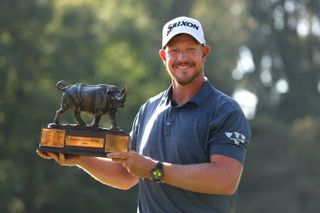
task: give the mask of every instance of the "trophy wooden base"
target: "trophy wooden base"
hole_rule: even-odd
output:
[[[42,128],[41,136],[41,140],[39,145],[38,150],[46,152],[62,153],[74,155],[83,155],[101,157],[106,157],[106,153],[121,151],[119,152],[124,152],[128,151],[128,147],[129,135],[121,130],[110,130],[102,128],[87,127],[83,127],[71,125],[63,125],[49,124],[47,128]]]

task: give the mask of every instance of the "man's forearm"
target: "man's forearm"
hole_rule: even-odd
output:
[[[229,195],[233,194],[236,190],[241,176],[242,168],[241,163],[235,160],[229,158],[226,162],[225,158],[222,163],[220,162],[215,162],[199,164],[183,165],[170,164],[164,163],[164,176],[163,181],[168,184],[176,187],[195,192],[212,194]]]
[[[138,182],[138,178],[129,173],[125,167],[120,163],[114,162],[110,159],[90,157],[85,156],[81,156],[79,160],[78,166],[84,170],[94,178],[100,182],[109,186],[121,189],[127,190],[133,186]]]

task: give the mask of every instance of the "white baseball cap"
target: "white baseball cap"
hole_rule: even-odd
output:
[[[201,24],[198,20],[188,17],[182,16],[171,20],[166,23],[163,28],[162,33],[162,48],[164,48],[169,41],[175,36],[183,33],[191,35],[194,38],[201,44],[205,44],[205,41],[203,29]]]

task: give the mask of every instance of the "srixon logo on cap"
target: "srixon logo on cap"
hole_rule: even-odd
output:
[[[199,28],[199,26],[191,22],[187,21],[178,21],[180,22],[173,23],[168,26],[167,37],[168,35],[175,27],[179,27],[184,26],[192,28],[198,30]]]

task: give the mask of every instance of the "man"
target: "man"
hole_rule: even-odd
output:
[[[210,47],[206,45],[202,26],[197,20],[187,17],[179,17],[169,21],[163,28],[162,47],[159,54],[172,80],[169,89],[150,99],[141,107],[136,117],[130,134],[131,142],[131,150],[127,152],[116,152],[108,154],[106,159],[82,156],[78,157],[67,158],[62,154],[37,152],[41,157],[54,160],[61,165],[75,165],[80,167],[99,181],[107,185],[121,189],[128,189],[139,183],[139,196],[138,213],[151,212],[233,212],[235,207],[236,192],[240,179],[246,152],[245,144],[249,141],[251,134],[247,121],[240,108],[236,102],[213,87],[204,75],[204,64],[210,51]]]

